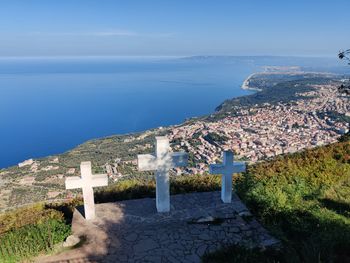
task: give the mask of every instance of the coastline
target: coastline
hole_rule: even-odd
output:
[[[258,92],[262,91],[261,89],[252,87],[250,85],[250,79],[255,76],[259,74],[261,74],[256,72],[251,74],[244,80],[242,84],[241,89],[247,90],[258,91]]]
[[[263,90],[262,89],[254,87],[251,86],[250,80],[255,77],[263,75],[275,75],[279,74],[290,75],[314,74],[328,76],[338,75],[337,74],[328,72],[307,71],[303,71],[296,67],[287,67],[285,68],[277,67],[277,70],[273,68],[273,70],[268,71],[265,67],[265,71],[261,72],[256,72],[249,75],[243,82],[241,88],[245,90],[250,90],[259,92]]]

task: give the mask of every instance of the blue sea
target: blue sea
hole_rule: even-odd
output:
[[[261,71],[265,65],[282,66],[302,66],[303,70],[349,73],[349,67],[341,63],[336,58],[268,57],[195,57],[191,58],[139,57],[23,58],[0,58],[0,168],[7,167],[29,158],[36,158],[64,152],[90,139],[113,135],[142,131],[151,128],[181,123],[187,118],[209,114],[226,99],[251,94],[251,91],[241,89],[242,82],[253,72]]]
[[[64,152],[90,139],[112,135],[141,131],[161,126],[179,124],[188,118],[212,113],[218,105],[226,99],[251,93],[241,89],[242,81],[259,67],[249,62],[243,64],[228,60],[218,60],[166,58],[88,58],[0,58],[0,167],[7,167],[29,158],[36,158]]]

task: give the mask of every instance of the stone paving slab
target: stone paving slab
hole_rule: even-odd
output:
[[[215,251],[221,247],[237,243],[253,246],[259,246],[264,247],[277,244],[277,240],[270,236],[264,228],[253,218],[247,219],[242,215],[250,215],[249,211],[235,194],[231,204],[221,203],[220,192],[206,192],[177,195],[171,196],[171,211],[166,213],[157,213],[154,198],[149,198],[101,204],[96,205],[96,219],[87,223],[77,209],[74,214],[72,228],[75,235],[86,235],[88,242],[80,248],[55,256],[39,259],[43,262],[200,262],[201,257],[206,253]]]

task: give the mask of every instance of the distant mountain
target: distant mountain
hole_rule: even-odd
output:
[[[350,69],[348,66],[338,59],[336,55],[333,57],[305,57],[283,56],[192,56],[188,57],[180,58],[181,60],[194,61],[222,62],[225,63],[244,63],[253,65],[258,66],[297,66],[301,67],[303,71],[332,72],[342,74],[350,74]]]

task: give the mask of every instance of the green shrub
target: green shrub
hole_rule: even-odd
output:
[[[107,187],[102,190],[96,191],[95,196],[95,200],[97,203],[112,202],[123,200],[143,198],[150,197],[155,197],[156,184],[154,179],[133,178],[135,179],[122,180],[114,184]],[[171,194],[177,194],[193,192],[201,192],[219,190],[220,188],[220,176],[206,175],[201,176],[199,175],[190,175],[186,176],[177,176],[171,177],[170,190]]]
[[[37,204],[28,206],[4,213],[4,214],[0,215],[0,235],[11,230],[15,230],[22,227],[26,225],[35,224],[39,224],[46,221],[50,219],[62,220],[64,216],[60,212],[54,209],[47,209],[44,204],[41,203]]]
[[[282,247],[280,251],[261,251],[257,249],[249,249],[235,245],[204,256],[203,261],[209,262],[350,262],[350,142],[343,140],[342,142],[298,153],[278,157],[273,160],[256,164],[248,167],[248,172],[235,178],[235,187],[239,195],[258,219],[278,238],[282,241]]]
[[[253,212],[268,229],[284,243],[283,256],[278,262],[350,262],[350,173],[349,156],[350,142],[342,142],[319,148],[281,157],[249,167],[248,172],[236,180],[236,185],[239,195],[248,205]]]
[[[63,241],[70,233],[70,226],[61,221],[54,219],[49,219],[47,221],[32,225],[27,225],[20,228],[11,230],[0,236],[0,262],[16,262],[36,256],[42,252],[48,252],[54,249],[54,245]]]

